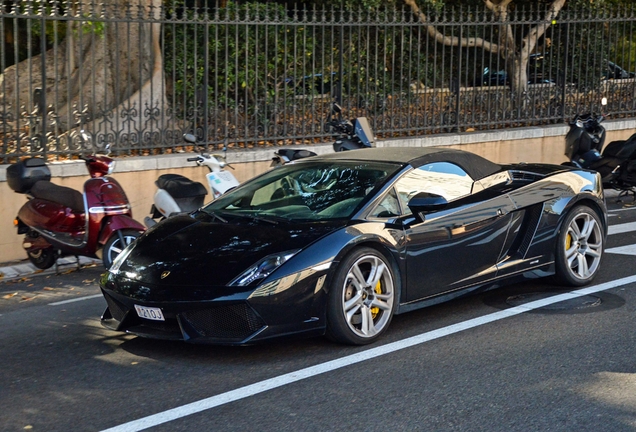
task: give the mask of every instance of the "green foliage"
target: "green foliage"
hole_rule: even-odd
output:
[[[628,36],[624,36],[611,45],[611,60],[622,67],[624,69],[629,72],[636,72],[636,41],[631,40]],[[630,34],[636,33],[636,28],[633,28]]]
[[[48,48],[61,41],[66,37],[71,27],[74,35],[83,34],[90,34],[99,37],[104,35],[106,22],[103,20],[95,20],[87,15],[83,15],[84,20],[78,21],[72,21],[60,20],[61,17],[68,13],[66,9],[67,3],[62,3],[58,0],[30,0],[30,1],[17,3],[16,10],[19,14],[31,17],[28,21],[24,21],[24,25],[30,25],[30,30],[33,36],[40,38],[44,37]]]
[[[356,95],[367,104],[373,104],[395,93],[408,93],[411,84],[432,86],[443,81],[449,70],[435,63],[435,49],[425,50],[421,45],[425,42],[434,45],[419,28],[374,25],[361,27],[335,25],[326,27],[292,19],[283,6],[273,4],[228,2],[226,8],[209,11],[211,20],[207,22],[191,10],[183,12],[183,22],[164,24],[165,33],[163,49],[165,60],[166,77],[175,90],[174,104],[178,111],[187,112],[189,105],[215,101],[217,110],[243,108],[250,114],[265,115],[272,112],[272,104],[298,96],[306,98],[326,93],[336,93],[342,73],[344,95]],[[364,11],[381,22],[397,13],[394,9],[384,10]],[[342,44],[342,72],[340,67],[341,39]],[[178,13],[177,7],[169,12]]]
[[[275,98],[291,91],[285,80],[294,76],[294,71],[305,70],[305,64],[310,62],[315,48],[315,39],[306,35],[306,28],[302,26],[292,26],[284,8],[279,5],[250,3],[240,4],[228,2],[227,7],[216,11],[215,21],[224,21],[228,24],[213,24],[200,20],[195,23],[166,24],[164,50],[167,78],[173,76],[177,99],[190,100],[196,98],[200,101],[206,97],[231,108],[241,104],[259,102],[269,103]],[[185,11],[184,20],[194,20],[195,11]],[[265,20],[276,21],[277,25],[255,24]],[[306,52],[298,52],[299,39]]]

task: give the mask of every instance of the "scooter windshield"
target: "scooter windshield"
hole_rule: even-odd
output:
[[[354,132],[359,138],[364,145],[368,147],[375,147],[375,140],[372,129],[366,117],[360,117],[355,119],[354,126]]]

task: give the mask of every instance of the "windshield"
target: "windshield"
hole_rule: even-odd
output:
[[[372,162],[340,161],[307,161],[307,162],[285,165],[275,169],[246,183],[207,205],[201,210],[214,215],[224,217],[228,215],[269,218],[282,218],[292,220],[315,220],[345,218],[351,217],[386,180],[393,173],[400,168],[399,164]]]

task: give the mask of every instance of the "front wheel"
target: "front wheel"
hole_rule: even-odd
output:
[[[35,250],[37,251],[28,251],[27,254],[30,261],[33,265],[39,269],[45,270],[51,267],[55,264],[58,255],[56,250],[52,247],[48,247],[50,248]]]
[[[570,211],[565,220],[557,241],[556,260],[556,280],[564,285],[575,286],[582,286],[588,284],[598,274],[603,253],[604,243],[603,228],[599,217],[595,211],[585,205],[579,205]]]
[[[103,250],[103,264],[106,269],[110,268],[115,258],[132,242],[142,234],[139,231],[127,229],[114,232],[105,244]]]
[[[333,284],[330,288],[327,311],[327,336],[331,339],[338,342],[355,345],[361,345],[374,342],[389,327],[397,302],[395,279],[391,265],[385,257],[375,249],[366,247],[357,249],[345,258],[341,263],[335,275]]]

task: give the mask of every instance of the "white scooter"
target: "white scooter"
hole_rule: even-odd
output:
[[[154,202],[150,211],[151,215],[144,218],[145,225],[149,228],[161,220],[176,214],[192,212],[203,206],[207,191],[201,183],[191,180],[184,176],[177,174],[165,174],[160,176],[155,183],[158,188],[153,198]],[[240,184],[230,172],[223,170],[226,166],[233,169],[230,165],[225,162],[224,157],[203,153],[194,157],[190,157],[186,161],[195,162],[200,166],[206,166],[210,171],[206,176],[209,187],[215,199]],[[194,144],[196,143],[196,137],[190,133],[183,136],[185,141]]]

